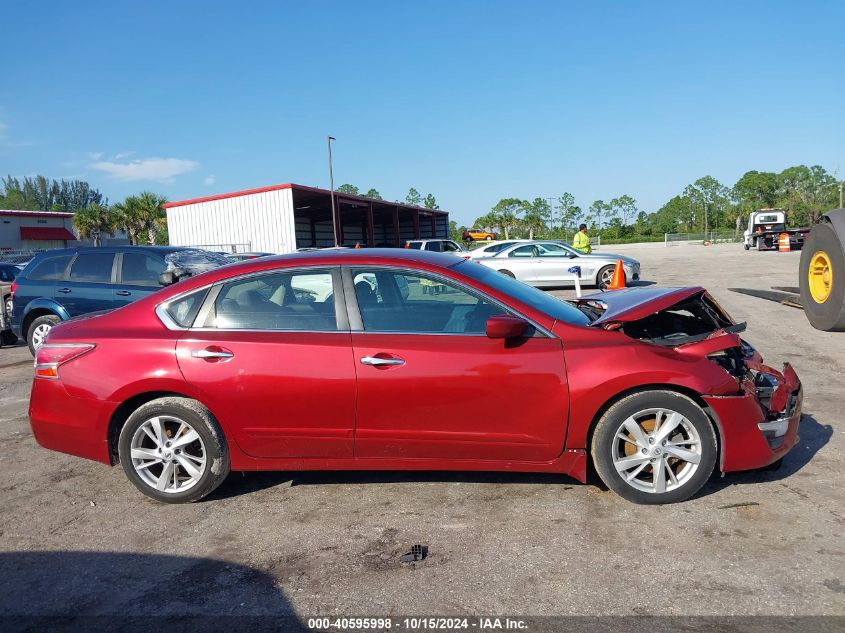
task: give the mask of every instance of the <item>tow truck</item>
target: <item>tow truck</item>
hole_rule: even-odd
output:
[[[749,216],[748,225],[744,232],[744,245],[745,251],[755,247],[758,251],[769,250],[777,250],[781,234],[789,234],[791,250],[801,250],[805,240],[810,231],[809,227],[790,229],[786,228],[786,216],[784,210],[779,208],[768,208],[752,212]]]

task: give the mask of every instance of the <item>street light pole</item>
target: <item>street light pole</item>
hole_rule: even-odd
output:
[[[333,178],[332,146],[331,143],[335,138],[329,135],[327,138],[330,184],[331,205],[332,211],[332,220],[334,244],[337,248],[338,244],[337,217],[334,189]]]

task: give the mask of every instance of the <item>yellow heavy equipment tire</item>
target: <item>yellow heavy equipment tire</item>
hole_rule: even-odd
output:
[[[800,262],[799,275],[799,285],[802,305],[812,326],[819,330],[832,331],[845,331],[845,246],[833,226],[824,222],[813,227],[803,246]]]

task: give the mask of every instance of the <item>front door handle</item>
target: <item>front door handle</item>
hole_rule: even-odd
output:
[[[121,296],[130,296],[131,294],[131,292],[126,290],[118,290],[120,291],[116,291],[116,295]]]
[[[68,288],[59,288],[57,291],[57,292],[65,294],[69,293],[72,291]]]
[[[405,364],[405,360],[398,358],[389,358],[371,357],[367,356],[360,359],[361,364],[373,366],[400,366]]]
[[[221,360],[226,360],[231,358],[235,355],[230,351],[219,348],[207,348],[203,349],[197,349],[191,350],[191,357],[210,361]]]

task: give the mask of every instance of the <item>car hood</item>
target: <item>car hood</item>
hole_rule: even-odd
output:
[[[707,292],[701,287],[688,287],[684,288],[629,288],[603,292],[582,297],[576,304],[597,304],[601,310],[600,316],[591,322],[591,326],[601,327],[609,323],[624,323],[638,320],[666,309],[684,300]]]
[[[637,264],[638,260],[628,256],[602,252],[591,252],[593,253],[579,255],[578,258],[591,259],[613,260],[614,261],[621,260],[625,263],[631,265]]]

